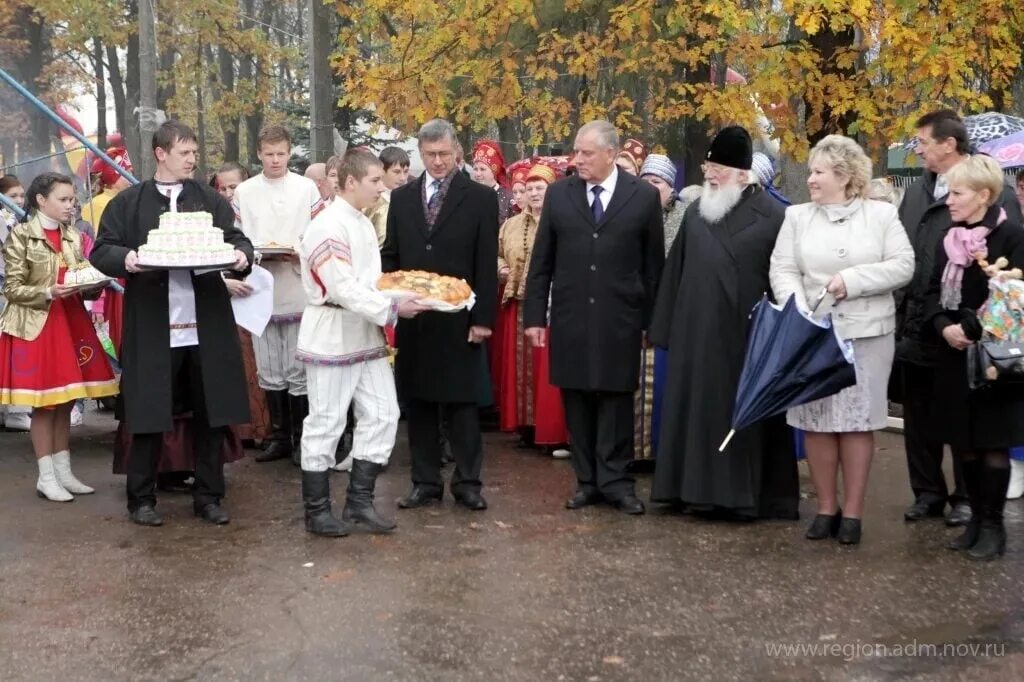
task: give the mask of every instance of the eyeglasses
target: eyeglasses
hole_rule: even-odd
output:
[[[719,175],[727,173],[732,170],[725,166],[710,162],[705,162],[701,164],[702,173],[706,176],[713,175]]]

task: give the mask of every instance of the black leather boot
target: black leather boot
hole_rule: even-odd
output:
[[[1006,546],[1006,533],[1003,521],[1003,513],[1010,474],[1008,462],[1006,467],[993,467],[983,464],[981,471],[981,481],[984,494],[983,513],[977,541],[966,553],[971,560],[990,561],[1004,554]]]
[[[319,535],[331,537],[342,537],[350,534],[350,527],[332,515],[331,510],[329,471],[319,472],[313,472],[302,470],[302,488],[305,513],[305,527],[308,532]]]
[[[308,397],[304,395],[300,396],[295,396],[288,394],[291,429],[291,436],[293,448],[292,453],[292,463],[296,466],[301,466],[301,444],[304,420],[308,416],[309,408]]]
[[[294,453],[290,433],[290,420],[289,397],[287,391],[265,391],[266,400],[271,423],[271,434],[267,440],[267,444],[264,450],[255,456],[255,462],[267,462],[289,457]]]
[[[964,484],[970,502],[971,516],[962,533],[947,544],[947,548],[956,551],[965,551],[971,549],[977,542],[984,513],[983,501],[984,497],[981,462],[976,459],[963,459],[961,464],[964,478]]]
[[[394,530],[397,525],[394,521],[382,518],[373,506],[376,479],[383,469],[381,465],[358,459],[353,459],[345,505],[342,516],[343,520],[374,533],[385,533]]]

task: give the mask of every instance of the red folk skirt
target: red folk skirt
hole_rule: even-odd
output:
[[[173,431],[163,433],[161,453],[158,462],[159,473],[176,472],[195,472],[195,455],[192,445],[192,414],[175,415],[173,422]],[[131,451],[132,435],[121,421],[118,426],[114,445],[113,474],[126,474]],[[229,426],[223,445],[222,454],[224,463],[231,463],[244,458],[244,450],[237,429]]]
[[[270,436],[270,419],[264,391],[258,383],[252,336],[249,332],[239,327],[238,330],[245,370],[251,419],[249,423],[236,427],[238,436],[243,440],[262,440]]]
[[[525,427],[533,426],[533,405],[534,399],[533,380],[533,358],[524,335],[520,301],[513,299],[500,308],[496,328],[501,331],[495,344],[496,353],[501,359],[498,383],[500,429],[505,432],[514,432]]]
[[[570,442],[560,389],[550,383],[549,374],[550,345],[532,349],[533,355],[534,389],[535,393],[534,404],[535,431],[534,442],[542,446],[554,446],[566,444]]]
[[[505,316],[501,314],[502,310],[501,301],[503,297],[505,284],[501,284],[498,290],[498,307],[499,313],[496,319],[492,335],[486,342],[491,376],[491,385],[493,393],[493,404],[497,406],[500,414],[504,414],[505,410],[502,404],[502,387],[505,358],[506,353],[504,337],[507,332],[507,325]],[[506,430],[502,424],[501,429]]]
[[[108,324],[109,336],[120,359],[121,345],[123,334],[123,317],[124,295],[108,288],[104,293],[104,316],[105,320]],[[117,280],[123,287],[125,284],[125,280]]]
[[[118,383],[80,296],[74,296],[52,300],[44,327],[36,339],[28,341],[6,334],[0,334],[0,403],[39,408],[56,406],[80,399],[98,399],[118,394]]]

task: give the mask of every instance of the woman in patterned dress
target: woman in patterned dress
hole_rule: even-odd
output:
[[[853,139],[830,134],[812,149],[809,161],[810,203],[788,207],[770,262],[770,282],[777,301],[784,302],[793,296],[799,309],[808,312],[823,290],[828,292],[814,315],[818,320],[830,312],[837,335],[853,345],[858,383],[832,396],[789,410],[788,425],[804,431],[807,460],[818,501],[818,513],[805,536],[816,541],[833,536],[842,544],[856,544],[860,542],[863,505],[874,448],[874,431],[886,427],[888,414],[887,387],[894,356],[895,303],[892,292],[910,282],[914,269],[914,253],[894,205],[868,199],[872,162]],[[842,468],[845,509],[838,509],[837,476]]]

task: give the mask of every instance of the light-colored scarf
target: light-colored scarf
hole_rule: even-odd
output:
[[[941,285],[940,303],[945,310],[958,310],[960,305],[963,274],[965,269],[976,260],[986,258],[988,253],[986,239],[992,230],[984,225],[975,228],[953,227],[947,232],[943,242],[948,261],[943,273]]]

